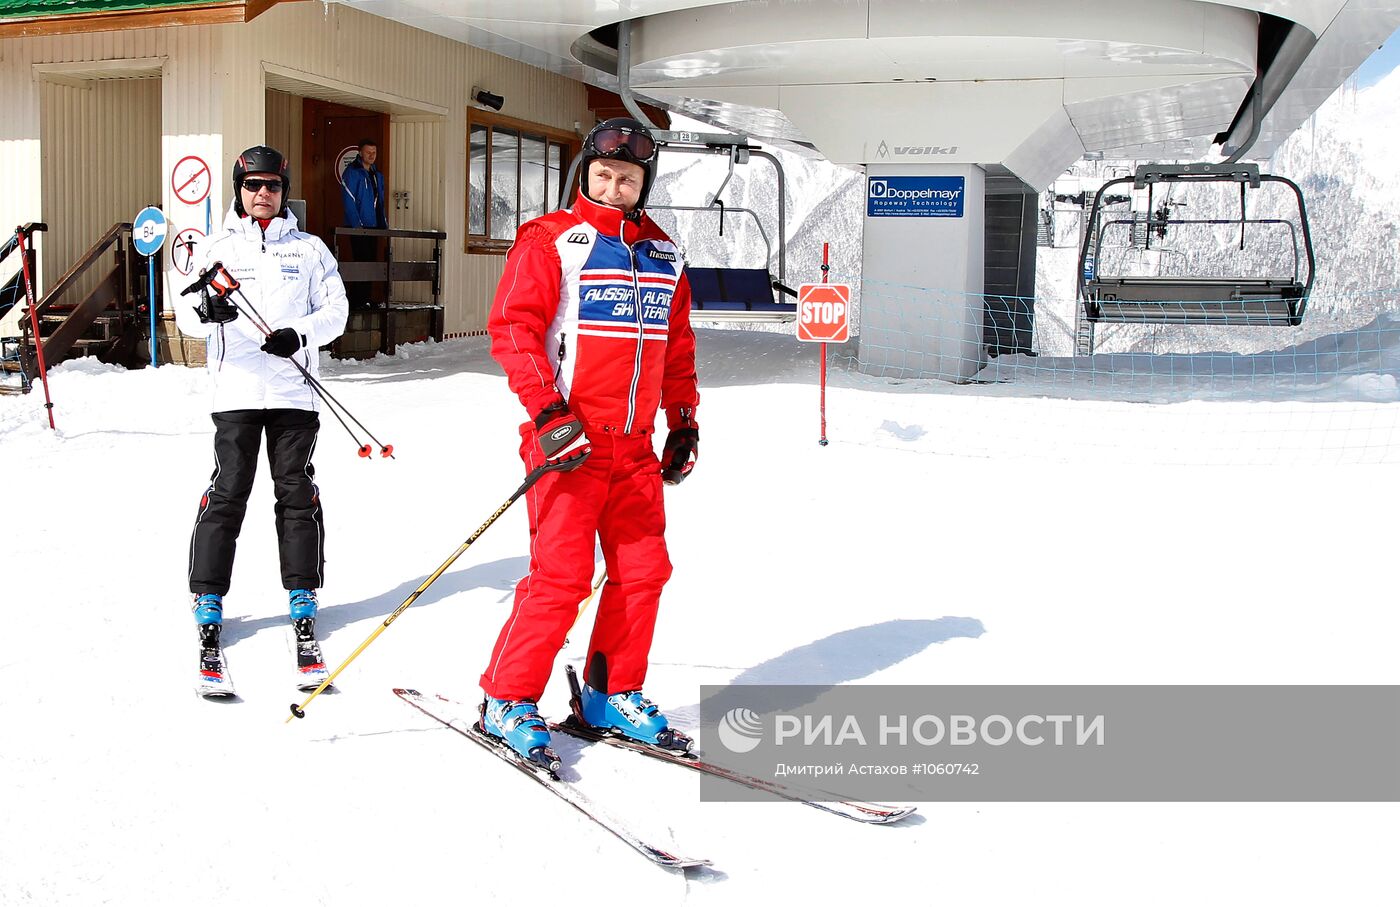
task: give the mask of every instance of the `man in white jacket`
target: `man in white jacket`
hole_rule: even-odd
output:
[[[177,326],[187,335],[206,338],[207,367],[213,380],[214,472],[201,500],[190,546],[188,579],[202,644],[217,649],[224,594],[228,593],[237,540],[254,478],[262,435],[266,436],[276,502],[274,509],[283,585],[290,593],[289,611],[299,639],[314,638],[316,591],[322,584],[324,560],[323,514],[311,459],[319,429],[318,396],[294,362],[314,377],[318,371],[318,348],[335,340],[345,329],[348,307],[336,260],[321,239],[298,230],[295,218],[285,206],[290,181],[285,157],[271,147],[257,146],[242,153],[233,167],[233,203],[221,231],[209,236],[195,252],[201,270],[219,262],[242,286],[227,300],[207,296],[196,306],[183,297],[176,305]],[[259,315],[272,331],[266,334],[256,322]]]

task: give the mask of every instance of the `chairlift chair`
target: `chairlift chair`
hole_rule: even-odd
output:
[[[712,213],[718,214],[718,233],[723,236],[726,213],[737,212],[752,217],[765,246],[764,263],[772,261],[772,243],[757,213],[748,208],[726,206],[720,196],[734,175],[736,165],[748,163],[751,155],[767,158],[773,165],[778,177],[778,275],[775,279],[767,268],[740,268],[696,266],[688,263],[686,267],[691,294],[691,322],[790,322],[796,320],[796,303],[782,301],[783,294],[796,298],[796,291],[785,285],[785,176],[780,161],[771,154],[749,145],[746,137],[737,135],[665,131],[657,134],[659,146],[668,151],[704,154],[725,154],[728,160],[728,172],[706,206],[680,206],[652,205],[652,209]]]
[[[790,322],[796,319],[796,304],[775,299],[775,291],[794,297],[796,292],[771,275],[767,268],[742,268],[698,266],[687,263],[685,270],[689,282],[691,302],[691,321],[696,322]],[[725,214],[730,211],[746,214],[753,218],[765,247],[765,261],[771,260],[771,243],[756,212],[748,208],[725,206],[717,200],[710,206],[652,206],[653,209],[696,212],[719,212],[719,233],[723,235]]]
[[[1297,326],[1303,318],[1316,270],[1304,200],[1298,186],[1288,178],[1260,173],[1256,164],[1227,164],[1141,165],[1133,176],[1112,180],[1098,190],[1090,213],[1079,258],[1079,288],[1087,321],[1115,323],[1280,326]],[[1110,187],[1129,182],[1137,189],[1148,188],[1151,223],[1146,237],[1149,249],[1153,233],[1160,239],[1171,225],[1239,225],[1241,250],[1244,245],[1248,225],[1286,225],[1292,248],[1291,275],[1280,277],[1176,276],[1104,275],[1100,268],[1104,228],[1119,224],[1133,225],[1130,219],[1103,220]],[[1173,203],[1164,202],[1159,211],[1152,208],[1151,190],[1156,184],[1232,182],[1240,186],[1240,215],[1238,219],[1172,218]],[[1287,219],[1248,217],[1245,200],[1247,189],[1258,189],[1263,182],[1277,182],[1291,189],[1297,202],[1299,225]],[[1305,257],[1307,268],[1306,281],[1299,274]]]
[[[735,268],[698,266],[688,263],[685,268],[691,292],[691,322],[790,322],[796,320],[796,303],[781,301],[781,296],[796,297],[796,292],[785,284],[785,235],[786,201],[785,176],[780,160],[773,154],[748,144],[746,136],[721,133],[655,130],[654,135],[660,148],[666,151],[708,155],[723,154],[728,158],[728,173],[705,206],[649,205],[647,210],[667,210],[717,214],[719,233],[723,235],[726,213],[737,212],[753,218],[765,247],[765,263],[772,261],[773,245],[757,213],[750,208],[726,206],[719,197],[734,175],[736,165],[747,164],[752,156],[767,159],[774,166],[777,176],[778,238],[778,273],[776,279],[767,268]],[[576,156],[565,184],[571,186],[579,161]]]
[[[669,151],[698,154],[725,154],[728,158],[728,173],[706,206],[648,205],[648,210],[662,210],[716,213],[719,217],[719,231],[722,236],[726,212],[739,212],[753,218],[765,245],[765,263],[772,260],[773,246],[757,213],[747,208],[726,206],[719,196],[734,175],[736,165],[748,163],[751,156],[768,159],[777,173],[778,273],[776,279],[767,268],[734,268],[697,266],[687,263],[685,268],[691,292],[691,322],[790,322],[796,320],[796,302],[781,302],[782,295],[796,298],[796,291],[785,284],[785,239],[786,205],[785,175],[780,161],[774,154],[748,144],[746,136],[723,133],[701,133],[685,131],[652,130],[659,148]],[[576,154],[561,186],[559,203],[562,208],[578,174],[582,152]]]

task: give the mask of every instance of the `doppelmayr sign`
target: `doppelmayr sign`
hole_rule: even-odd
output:
[[[926,177],[869,177],[867,192],[867,216],[918,217],[963,217],[966,178],[959,176],[930,176]]]

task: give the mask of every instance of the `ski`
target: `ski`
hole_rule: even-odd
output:
[[[413,689],[395,688],[395,695],[422,713],[455,731],[528,776],[630,846],[655,864],[670,868],[684,868],[710,865],[710,860],[681,857],[646,842],[622,822],[585,795],[573,784],[560,778],[558,774],[523,759],[511,749],[478,729],[474,722],[463,720],[461,713],[465,706],[441,696],[427,696]]]
[[[698,772],[722,779],[845,818],[868,824],[891,824],[912,815],[917,809],[912,806],[889,806],[861,801],[845,800],[822,801],[821,794],[747,775],[707,761],[696,754],[663,749],[583,724],[577,717],[572,715],[563,722],[549,722],[549,729],[587,741],[607,744],[671,764],[684,766]]]
[[[296,657],[296,687],[299,691],[308,692],[316,690],[329,675],[319,643],[315,637],[313,620],[303,619],[292,623],[289,640]],[[331,691],[333,687],[328,687],[327,692]]]
[[[195,688],[198,695],[206,699],[230,699],[236,697],[235,689],[219,639],[219,625],[213,624],[201,628],[200,663]]]
[[[867,824],[891,824],[912,815],[917,809],[911,806],[895,807],[861,801],[833,798],[827,792],[803,789],[747,775],[702,759],[693,749],[693,741],[686,735],[674,731],[677,746],[670,749],[637,741],[605,729],[595,727],[584,721],[582,713],[580,683],[573,666],[565,666],[565,673],[571,696],[570,705],[572,714],[562,723],[549,723],[550,729],[592,742],[599,742],[625,749],[672,764],[678,765],[823,811]]]

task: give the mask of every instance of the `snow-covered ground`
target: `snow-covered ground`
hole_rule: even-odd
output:
[[[390,695],[401,684],[468,701],[527,558],[524,508],[513,508],[344,672],[337,686],[289,725],[290,663],[266,475],[255,488],[226,605],[228,655],[244,701],[217,705],[191,695],[196,643],[184,585],[189,527],[212,463],[203,372],[175,367],[129,372],[77,361],[51,376],[58,432],[44,425],[40,394],[0,398],[0,466],[4,518],[0,683],[0,905],[634,903],[1357,904],[1393,899],[1395,804],[924,804],[911,823],[867,828],[793,804],[700,803],[697,776],[619,752],[558,744],[585,787],[667,847],[714,860],[714,868],[685,874],[654,868],[570,809]],[[1262,378],[1184,387],[1103,364],[1092,394],[1066,369],[1011,374],[1012,382],[969,386],[879,380],[837,370],[829,394],[829,447],[819,447],[815,350],[781,335],[706,331],[700,335],[703,451],[693,478],[666,493],[675,576],[665,595],[647,691],[681,726],[694,727],[701,683],[1118,684],[1397,684],[1400,620],[1389,594],[1400,483],[1375,463],[1398,459],[1395,343],[1332,377],[1379,393],[1261,395]],[[320,627],[332,665],[347,657],[512,491],[520,479],[514,428],[522,416],[480,339],[409,347],[401,357],[327,365],[327,384],[399,457],[366,461],[328,417],[316,459],[330,534]],[[561,716],[567,695],[558,677],[542,706]],[[843,647],[820,662],[803,656],[840,633]],[[579,661],[584,630],[559,659]]]

